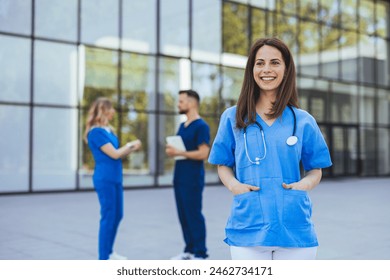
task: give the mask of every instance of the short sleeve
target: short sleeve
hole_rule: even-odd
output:
[[[196,141],[196,145],[199,146],[203,144],[205,144],[209,145],[210,143],[210,130],[208,125],[206,124],[208,123],[203,122],[201,126],[199,126],[195,141]]]
[[[329,150],[320,129],[317,124],[314,118],[311,115],[309,121],[305,127],[303,139],[302,154],[302,163],[305,170],[308,171],[317,168],[324,168],[328,167],[332,165]]]
[[[234,121],[229,117],[228,111],[226,111],[222,114],[218,130],[209,155],[208,162],[215,165],[222,165],[230,167],[234,167],[235,163],[235,158],[234,154],[235,148],[235,140],[233,131]]]
[[[98,148],[108,143],[110,143],[110,140],[107,134],[103,129],[95,128],[88,133],[88,142],[92,145],[96,146]]]

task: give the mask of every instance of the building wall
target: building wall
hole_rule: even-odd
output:
[[[174,134],[181,120],[176,107],[178,89],[192,88],[201,94],[201,114],[210,125],[213,139],[217,131],[219,117],[225,108],[235,104],[240,91],[247,54],[251,43],[258,37],[277,36],[288,44],[293,53],[297,67],[300,106],[316,117],[330,148],[334,165],[324,171],[324,176],[390,176],[390,82],[389,5],[387,1],[357,0],[283,0],[249,0],[233,1],[211,0],[145,0],[141,1],[119,0],[0,0],[0,126],[2,130],[0,141],[0,193],[8,193],[92,189],[93,158],[82,139],[87,109],[97,96],[108,96],[114,103],[118,113],[113,124],[122,143],[139,137],[143,143],[143,150],[124,160],[125,187],[153,187],[171,184],[173,161],[164,157],[165,136]],[[210,184],[219,182],[215,167],[206,164],[207,172],[206,181]]]

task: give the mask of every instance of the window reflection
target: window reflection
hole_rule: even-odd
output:
[[[376,141],[375,131],[374,128],[361,128],[360,131],[360,146],[361,156],[360,154],[361,163],[362,175],[366,176],[369,175],[375,175],[376,171],[376,154],[375,147],[377,146]]]
[[[161,17],[160,21],[161,35],[161,40],[160,44],[161,48],[161,52],[165,54],[178,56],[189,57],[189,9],[188,1],[164,0],[160,0]]]
[[[332,83],[332,99],[331,116],[331,120],[336,123],[354,123],[358,122],[358,90],[356,85],[350,85],[338,83]]]
[[[145,0],[141,1],[122,1],[123,12],[122,13],[123,17],[122,22],[123,37],[122,42],[122,49],[146,53],[156,53],[156,33],[157,9],[155,0]]]
[[[341,0],[328,1],[330,0],[318,0],[319,2],[318,19],[328,25],[331,25],[336,26],[340,24],[339,7],[339,1]]]
[[[0,126],[2,131],[0,139],[0,175],[1,181],[0,188],[0,192],[27,192],[29,189],[29,144],[30,140],[29,133],[29,120],[30,110],[28,107],[16,106],[0,105]]]
[[[390,10],[390,3],[383,1],[378,1],[377,0],[376,5],[377,26],[376,29],[378,35],[384,38],[389,36],[390,35],[389,30],[389,20],[388,16],[387,16]]]
[[[240,94],[243,80],[244,76],[244,69],[240,69],[227,67],[224,67],[222,70],[223,75],[222,90],[222,95],[223,101],[224,103],[222,105],[223,109],[224,109],[231,106],[236,105],[238,98]]]
[[[345,31],[341,31],[340,44],[341,66],[341,76],[343,80],[350,81],[357,81],[358,73],[358,58],[358,40],[357,33],[353,32]]]
[[[27,39],[0,35],[0,90],[0,101],[21,102],[30,102],[30,71],[31,65],[30,61],[31,51],[31,40]]]
[[[151,56],[129,53],[122,53],[122,61],[121,84],[122,96],[121,105],[128,109],[151,110],[155,110],[155,103],[153,99],[154,95],[153,94],[155,90],[155,58]]]
[[[378,94],[377,111],[376,109],[377,115],[378,123],[383,124],[385,124],[389,125],[390,123],[390,96],[389,91],[388,91],[384,89],[378,89]]]
[[[27,35],[31,35],[31,5],[32,1],[20,0],[2,0],[0,6],[0,31],[9,32]]]
[[[374,122],[375,110],[375,90],[374,88],[366,87],[361,87],[359,88],[360,98],[359,119],[361,124],[373,124]]]
[[[361,33],[366,33],[371,34],[375,32],[375,8],[374,1],[370,0],[360,0],[358,13],[359,15],[359,29]]]
[[[296,66],[297,68],[298,64],[298,51],[297,38],[297,34],[296,30],[298,26],[297,23],[297,19],[294,17],[290,17],[283,15],[278,14],[277,17],[276,26],[277,28],[275,32],[275,35],[283,41],[289,48],[293,56]]]
[[[119,44],[118,35],[119,37],[118,19],[119,13],[118,0],[81,0],[81,41],[88,44],[113,48],[118,48]]]
[[[319,73],[318,64],[319,66],[319,29],[318,25],[311,22],[301,21],[300,24],[300,31],[298,39],[300,48],[299,51],[300,55],[299,58],[299,69],[301,74],[310,75],[318,75]]]
[[[42,41],[35,41],[34,85],[34,102],[39,103],[65,105],[69,105],[73,106],[77,105],[76,91],[77,77],[77,50],[75,46],[54,43],[50,43]]]
[[[389,67],[390,62],[389,58],[390,44],[384,39],[377,37],[376,40],[376,83],[380,85],[386,86],[390,86],[390,74]]]
[[[327,78],[338,79],[339,75],[339,44],[340,30],[325,25],[321,25],[321,38],[320,42],[321,46],[320,59],[321,65],[320,63],[321,76]]]
[[[318,9],[318,5],[317,0],[299,0],[299,13],[302,18],[307,18],[316,21],[317,19]]]
[[[117,94],[118,88],[117,84],[118,80],[118,53],[119,52],[86,47],[81,47],[79,51],[80,61],[80,83],[82,84],[81,101],[82,106],[90,108],[89,107],[96,98],[101,97],[105,97],[110,98],[113,103],[117,104]]]
[[[78,0],[69,0],[65,1],[59,0],[35,0],[35,35],[45,37],[56,39],[73,41],[77,41],[77,24]]]
[[[360,34],[359,39],[359,80],[360,82],[369,83],[374,83],[375,81],[374,71],[375,53],[375,43],[374,38],[367,35]]]
[[[340,1],[341,21],[343,28],[348,29],[352,29],[356,30],[357,28],[357,13],[356,13],[358,5],[358,0],[338,0]]]
[[[153,153],[149,154],[151,150],[150,144],[154,145],[154,141],[150,142],[149,139],[150,130],[154,129],[154,125],[151,125],[150,120],[153,120],[153,115],[149,115],[145,113],[141,113],[131,110],[133,111],[127,111],[121,114],[121,137],[120,141],[121,145],[128,142],[136,139],[140,139],[142,143],[141,149],[130,154],[130,155],[123,159],[123,163],[124,185],[129,186],[142,186],[151,185],[154,183],[152,174],[149,169],[149,162],[154,161]]]
[[[248,9],[246,6],[232,3],[226,3],[226,1],[223,5],[223,53],[229,53],[238,55],[247,56],[248,52],[249,44],[248,13]]]
[[[388,175],[390,168],[390,130],[386,128],[381,129],[380,127],[378,130],[378,171],[379,175]]]
[[[192,49],[191,54],[192,58],[197,60],[216,63],[220,63],[220,55],[222,47],[221,44],[221,36],[222,38],[221,29],[221,5],[220,1],[198,0],[192,2],[193,7],[192,38]]]
[[[34,108],[33,157],[33,190],[75,189],[76,184],[75,175],[77,168],[77,110],[73,109],[43,108]],[[68,137],[63,137],[65,135]]]
[[[192,88],[197,91],[200,96],[201,101],[200,108],[200,114],[217,114],[219,111],[219,94],[221,79],[219,72],[218,66],[209,64],[197,63],[193,63],[192,66],[193,86]]]

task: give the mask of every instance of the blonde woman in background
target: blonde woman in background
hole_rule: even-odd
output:
[[[101,209],[100,214],[101,214],[99,232],[99,260],[114,259],[128,259],[112,251],[118,227],[123,215],[123,187],[122,158],[139,149],[141,145],[140,139],[125,144],[124,146],[120,147],[118,138],[114,133],[110,122],[113,118],[116,112],[110,100],[106,98],[100,97],[94,102],[89,110],[84,138],[92,153],[95,163],[93,178],[94,187],[97,193]]]

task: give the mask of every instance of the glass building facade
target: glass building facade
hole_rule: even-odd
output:
[[[154,187],[171,185],[174,161],[165,157],[165,137],[174,134],[182,119],[177,112],[178,89],[193,88],[201,94],[201,114],[209,124],[213,140],[217,130],[219,118],[224,109],[235,104],[240,91],[246,59],[250,45],[258,37],[275,36],[285,41],[293,52],[297,68],[300,106],[315,117],[329,145],[334,165],[324,171],[324,176],[390,176],[390,170],[390,6],[387,0],[248,0],[232,1],[209,0],[0,0],[0,194],[68,190],[92,189],[93,158],[82,138],[88,107],[97,96],[106,96],[112,100],[118,113],[113,124],[122,143],[139,137],[143,143],[142,150],[124,159],[124,186],[129,187]],[[206,164],[208,184],[220,183],[214,166]]]

